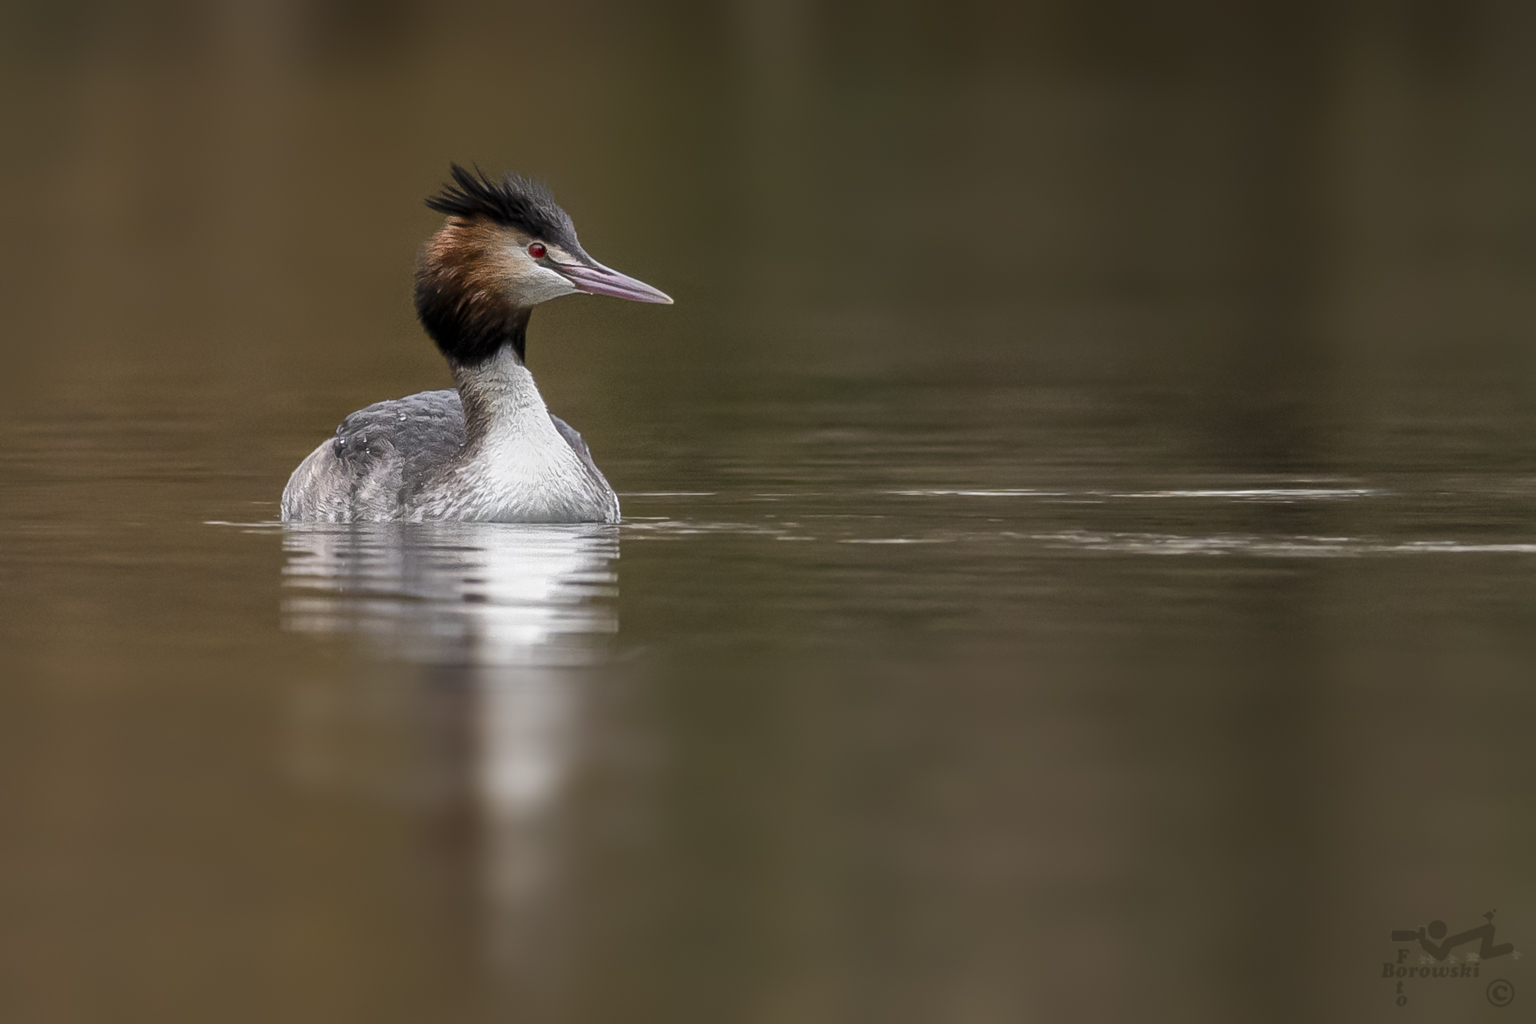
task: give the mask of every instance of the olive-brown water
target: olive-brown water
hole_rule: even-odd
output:
[[[1518,6],[1266,8],[1093,6],[572,5],[565,9],[285,4],[5,12],[5,372],[0,396],[0,1019],[7,1021],[945,1021],[1513,1020],[1536,992],[1517,954],[1482,960],[1477,978],[1383,978],[1401,929],[1493,923],[1519,954],[1536,928],[1532,878],[1536,495],[1531,339],[1536,332],[1532,21]],[[447,381],[409,312],[411,258],[437,220],[419,204],[453,158],[545,175],[597,258],[669,291],[676,307],[561,299],[534,315],[528,359],[553,410],[581,429],[624,502],[620,527],[286,527],[273,521],[285,474],[353,408]]]

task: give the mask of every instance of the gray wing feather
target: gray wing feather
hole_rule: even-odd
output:
[[[391,476],[398,476],[398,485],[404,494],[414,492],[427,476],[453,458],[465,442],[464,419],[459,394],[452,389],[414,394],[404,398],[376,403],[347,416],[338,427],[331,445],[338,464],[359,482],[387,469]]]
[[[397,518],[405,506],[405,497],[423,482],[433,469],[445,464],[463,447],[465,430],[458,392],[444,389],[377,403],[348,415],[337,428],[334,436],[315,449],[292,474],[282,497],[282,518],[287,521],[304,520],[343,522]]]
[[[612,521],[617,521],[618,511],[617,500],[606,478],[595,464],[588,447],[579,433],[565,422],[551,413],[550,417],[558,432],[583,462],[590,474],[601,482],[604,490],[608,492],[612,506]]]
[[[465,442],[465,426],[460,396],[455,390],[439,390],[376,403],[348,415],[338,427],[333,438],[319,446],[294,472],[282,496],[282,518],[288,520],[351,521],[358,518],[378,518],[377,513],[397,513],[427,480],[457,455]],[[579,433],[551,414],[553,425],[593,475],[607,484]]]

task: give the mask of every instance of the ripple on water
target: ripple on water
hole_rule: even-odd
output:
[[[1057,547],[1126,554],[1326,558],[1429,554],[1536,554],[1536,543],[1482,543],[1442,540],[1389,541],[1348,537],[1225,535],[1193,536],[1148,533],[1104,532],[1069,530],[1055,533],[1030,535],[1026,539]]]

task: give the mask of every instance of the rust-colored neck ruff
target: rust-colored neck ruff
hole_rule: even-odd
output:
[[[508,279],[507,254],[510,241],[507,229],[482,218],[468,220],[454,216],[422,247],[416,271],[415,302],[417,315],[427,332],[451,363],[469,366],[479,365],[510,344],[521,362],[524,357],[530,308],[519,306],[507,292],[504,282]]]

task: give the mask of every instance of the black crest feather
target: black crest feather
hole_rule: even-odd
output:
[[[544,240],[575,242],[575,233],[571,220],[542,183],[510,173],[496,180],[477,169],[472,172],[456,164],[449,164],[453,181],[425,201],[429,208],[445,214],[469,219],[483,217]]]

